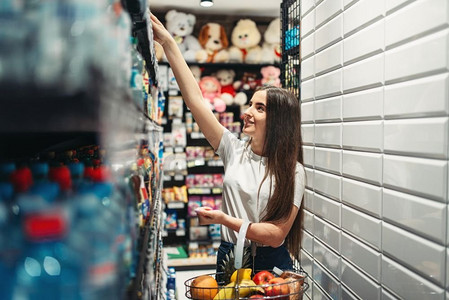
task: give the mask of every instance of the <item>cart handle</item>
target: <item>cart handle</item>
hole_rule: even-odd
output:
[[[250,223],[248,220],[244,220],[244,221],[240,228],[238,235],[237,243],[234,247],[235,261],[234,265],[236,269],[238,269],[242,268],[243,258],[243,253],[244,243],[246,235],[247,230]]]

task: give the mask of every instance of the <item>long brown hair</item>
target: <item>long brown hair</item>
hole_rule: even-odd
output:
[[[303,147],[301,131],[301,112],[299,100],[290,92],[284,89],[271,86],[264,86],[257,90],[265,90],[267,95],[266,118],[266,128],[265,139],[262,156],[267,157],[265,175],[263,181],[269,178],[274,178],[275,182],[274,188],[265,210],[265,215],[262,220],[268,222],[279,223],[287,219],[294,205],[295,183],[295,174],[297,162],[303,163]],[[304,201],[301,201],[299,211],[291,228],[286,238],[286,246],[292,256],[299,261],[301,245],[303,219],[303,205]]]

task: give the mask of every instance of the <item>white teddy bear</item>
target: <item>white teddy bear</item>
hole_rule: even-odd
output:
[[[281,25],[280,18],[276,18],[271,21],[264,33],[264,42],[262,46],[263,55],[262,56],[262,62],[270,64],[277,63],[281,63],[281,44],[280,46],[281,38],[281,28],[280,30]]]
[[[237,23],[233,30],[231,35],[231,39],[232,45],[229,50],[229,62],[250,63],[258,63],[261,61],[262,51],[261,47],[258,45],[261,40],[261,35],[254,21],[250,19],[240,19]]]
[[[198,41],[198,39],[192,35],[193,30],[196,22],[196,17],[192,14],[188,14],[174,10],[171,10],[166,13],[165,17],[166,21],[166,28],[169,32],[174,38],[178,45],[182,53],[185,60],[188,61],[195,62],[195,58],[196,52],[202,48]]]

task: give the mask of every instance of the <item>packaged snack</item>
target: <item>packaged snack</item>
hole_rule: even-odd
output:
[[[188,201],[188,215],[192,217],[194,217],[197,215],[195,211],[197,208],[201,207],[201,200],[200,196],[191,196]]]
[[[201,201],[202,207],[210,207],[211,209],[215,209],[215,198],[212,196],[202,196]]]

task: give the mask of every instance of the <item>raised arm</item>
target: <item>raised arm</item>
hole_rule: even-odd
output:
[[[153,15],[151,15],[154,37],[157,42],[161,44],[163,48],[168,61],[173,71],[185,103],[190,110],[202,133],[203,133],[210,144],[215,150],[218,148],[223,132],[223,127],[218,121],[204,100],[198,84],[183,57],[182,54],[173,38],[160,21]]]

